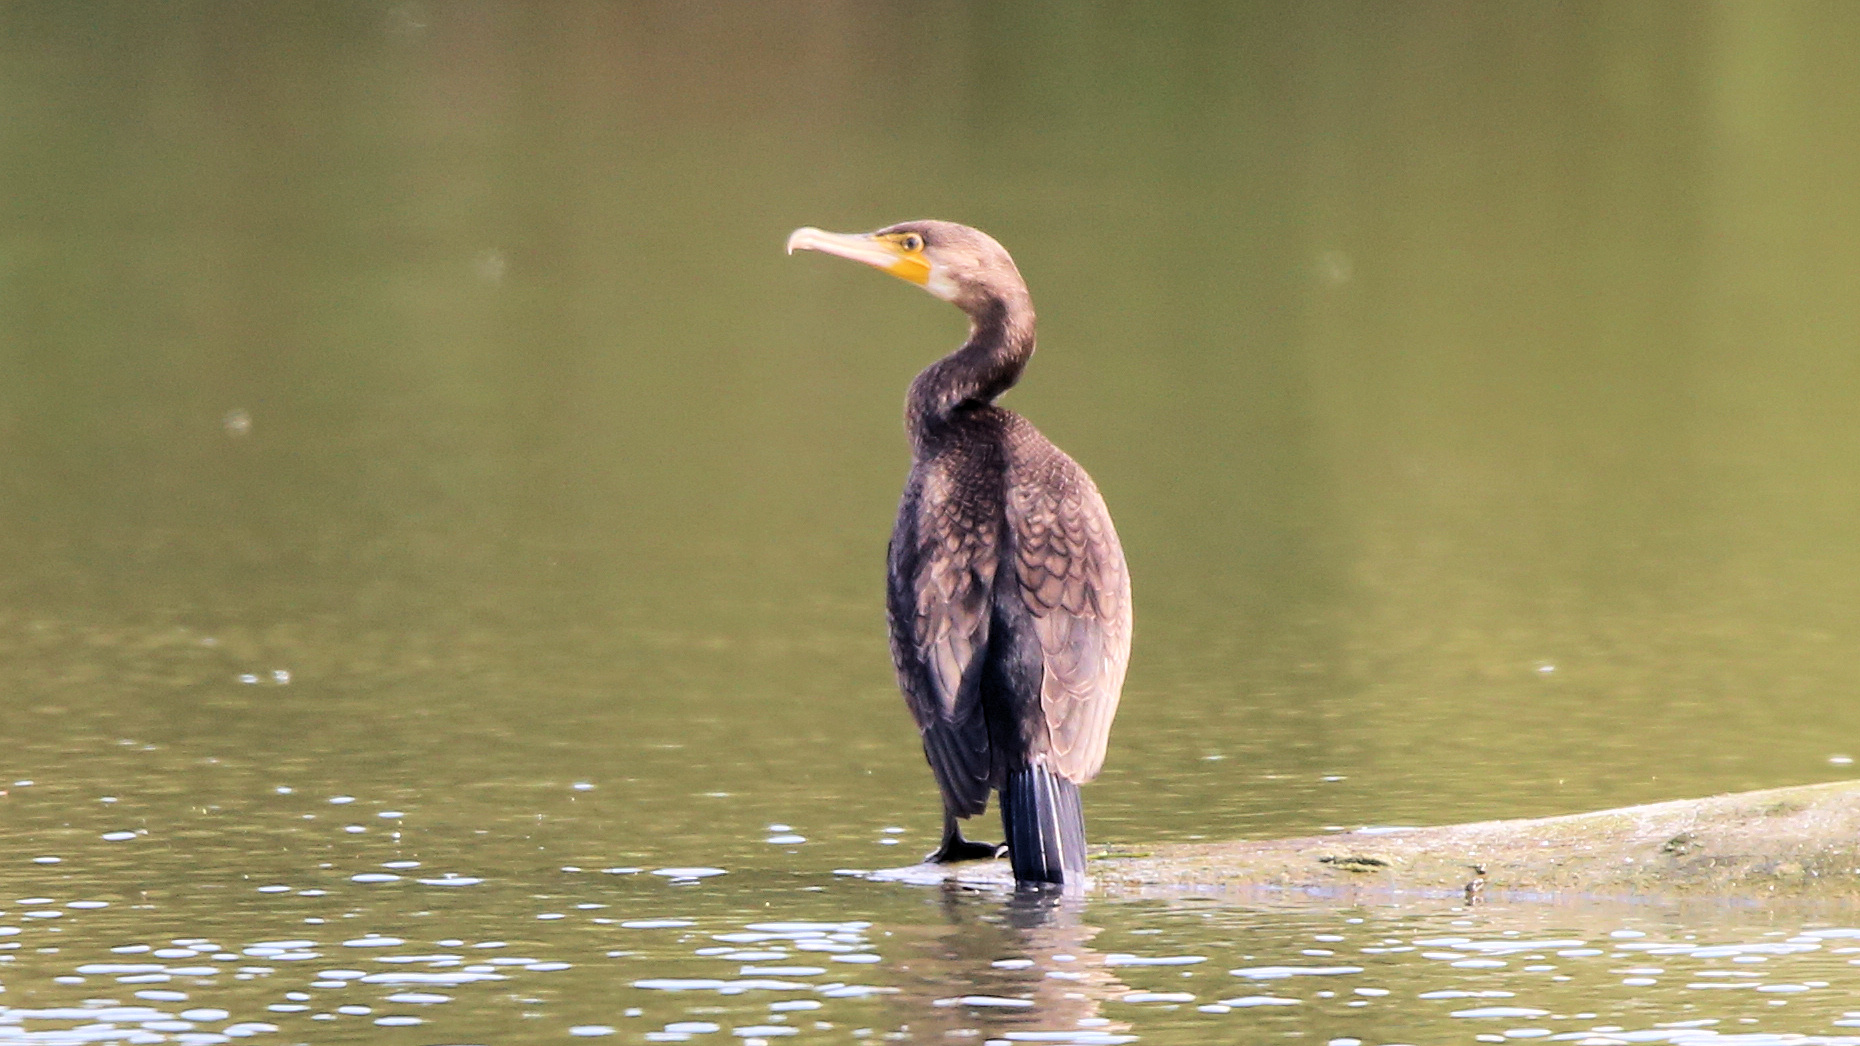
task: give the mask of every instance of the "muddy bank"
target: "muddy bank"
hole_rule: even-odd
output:
[[[1264,890],[1343,895],[1362,893],[1433,893],[1477,899],[1536,896],[1749,895],[1860,899],[1860,780],[1774,789],[1544,818],[1480,822],[1449,826],[1343,833],[1310,838],[1161,846],[1145,852],[1109,851],[1091,863],[1094,889],[1110,894],[1154,888]],[[1009,878],[1004,861],[945,867],[928,866],[878,873],[877,877],[922,882],[949,878],[979,884],[1005,884]]]

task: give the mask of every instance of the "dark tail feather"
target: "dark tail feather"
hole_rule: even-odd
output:
[[[1058,884],[1072,886],[1083,885],[1085,865],[1084,823],[1077,784],[1056,776],[1042,766],[1011,772],[1001,796],[1002,817],[1012,870],[1018,884]]]

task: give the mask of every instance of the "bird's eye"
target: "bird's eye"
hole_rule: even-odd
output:
[[[916,234],[907,234],[901,239],[900,244],[905,251],[913,253],[923,250],[924,244],[923,238]]]

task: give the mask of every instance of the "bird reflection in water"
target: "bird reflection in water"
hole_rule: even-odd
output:
[[[887,1001],[908,1010],[897,1017],[917,1042],[977,1042],[1015,1032],[1081,1032],[1080,1040],[1119,1041],[1130,1025],[1100,1017],[1101,1004],[1128,991],[1105,963],[1105,956],[1088,945],[1101,929],[1083,922],[1084,904],[1079,898],[1052,892],[1017,891],[1006,898],[948,882],[934,896],[943,921],[936,924],[894,927],[901,992]]]

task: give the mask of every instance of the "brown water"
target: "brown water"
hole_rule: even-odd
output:
[[[1856,913],[1728,906],[1455,910],[1450,899],[1351,911],[1179,897],[1046,910],[833,874],[909,863],[935,842],[935,794],[889,676],[880,597],[883,544],[907,457],[897,418],[905,382],[962,335],[952,309],[854,265],[781,255],[787,231],[940,216],[983,226],[1014,251],[1042,312],[1042,352],[1009,401],[1091,469],[1116,514],[1137,583],[1138,643],[1106,774],[1086,793],[1093,841],[1128,845],[1555,812],[1851,776],[1860,744],[1860,352],[1858,8],[1786,4],[1642,5],[417,4],[42,4],[0,9],[0,826],[0,1040],[536,1042],[586,1035],[956,1041],[1050,1032],[1061,1041],[1462,1041],[1475,1035],[1850,1035]],[[1261,978],[1240,971],[1293,966],[1362,970]]]

